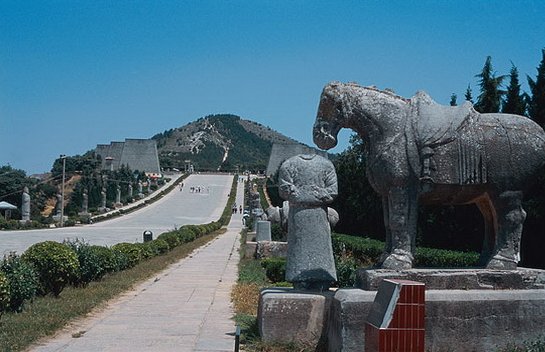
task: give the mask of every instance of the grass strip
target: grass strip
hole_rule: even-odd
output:
[[[83,317],[94,309],[104,307],[108,301],[167,268],[170,265],[186,257],[194,250],[209,242],[227,230],[222,229],[198,238],[191,242],[178,246],[169,252],[142,262],[130,269],[108,275],[98,282],[91,282],[87,287],[81,288],[69,287],[63,290],[58,298],[48,296],[35,298],[33,302],[28,304],[22,313],[8,313],[1,316],[0,323],[0,351],[10,352],[23,350],[40,339],[53,334],[74,319]]]

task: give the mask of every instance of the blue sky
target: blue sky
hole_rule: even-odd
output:
[[[468,83],[473,87],[474,97],[478,94],[475,77],[489,54],[497,74],[508,74],[512,62],[518,67],[526,91],[526,75],[535,76],[545,42],[545,1],[426,1],[281,1],[99,1],[14,1],[0,0],[0,165],[9,164],[30,174],[49,170],[58,154],[81,154],[101,143],[128,138],[148,138],[167,129],[179,127],[208,114],[231,113],[263,124],[312,146],[311,130],[321,90],[332,79],[394,89],[398,94],[409,97],[419,90],[425,90],[438,102],[448,104],[451,93],[456,93],[461,101]],[[337,152],[347,147],[350,133],[344,132]]]

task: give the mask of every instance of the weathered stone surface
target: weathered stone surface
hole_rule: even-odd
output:
[[[364,87],[351,83],[345,84],[334,82],[324,86],[313,131],[314,142],[321,148],[330,149],[337,144],[337,135],[341,128],[351,128],[359,134],[367,147],[365,156],[367,177],[374,190],[382,196],[386,233],[386,248],[381,260],[383,268],[398,270],[411,268],[419,204],[476,204],[482,213],[485,221],[485,232],[481,262],[491,269],[515,269],[519,260],[520,240],[526,214],[522,207],[523,191],[545,163],[545,133],[539,125],[526,117],[507,114],[479,114],[468,101],[462,106],[450,107],[437,104],[425,92],[418,92],[411,100],[371,87]]]
[[[287,242],[268,241],[258,241],[257,244],[257,248],[256,257],[259,259],[277,257],[287,258],[287,255],[288,246]]]
[[[258,242],[261,241],[271,241],[271,223],[268,221],[258,220],[256,226],[256,239]]]
[[[284,201],[282,207],[274,206],[276,207],[269,207],[266,211],[267,215],[267,219],[273,224],[279,224],[286,232],[288,229],[289,205],[289,201]],[[336,226],[340,218],[338,212],[334,209],[330,207],[327,207],[327,215],[329,223],[332,229]]]
[[[258,326],[263,341],[270,342],[294,342],[308,346],[310,350],[323,349],[326,340],[327,322],[333,292],[329,291],[316,293],[303,292],[285,288],[272,288],[263,290],[260,295],[258,314]]]
[[[345,351],[364,351],[365,342],[364,327],[376,295],[376,291],[365,291],[358,289],[341,289],[336,291],[331,304],[331,309],[328,322],[328,351],[332,352]]]
[[[536,290],[426,290],[426,350],[432,352],[441,352],[447,350],[452,352],[483,351],[494,351],[511,343],[521,344],[523,341],[534,340],[542,336],[545,323],[545,289]],[[362,351],[365,341],[363,326],[372,304],[376,291],[366,291],[355,289],[341,289],[336,292],[331,305],[332,309],[330,314],[328,340],[329,351]]]
[[[362,269],[358,270],[356,278],[356,287],[366,290],[377,290],[380,283],[383,279],[402,279],[422,282],[426,284],[426,288],[438,290],[445,289],[455,289],[468,290],[479,289],[483,290],[514,289],[540,289],[545,288],[545,270],[524,268],[518,268],[517,270],[507,271],[501,270],[479,269],[412,269],[400,271],[396,271],[381,269],[372,270],[366,269]]]
[[[278,170],[283,161],[293,156],[301,154],[318,154],[324,157],[327,157],[327,153],[311,147],[298,143],[274,143],[272,147],[270,156],[266,172],[266,175],[270,177],[274,175]]]
[[[247,258],[255,258],[256,256],[257,246],[257,242],[253,241],[247,241],[245,247],[244,257]]]
[[[23,191],[22,198],[22,204],[21,209],[22,217],[21,221],[29,221],[30,219],[30,206],[31,202],[30,201],[30,197],[28,187],[25,186]]]
[[[337,279],[331,241],[331,232],[327,214],[327,204],[331,203],[337,194],[337,178],[333,164],[329,160],[317,155],[299,155],[288,159],[281,166],[279,170],[279,193],[282,198],[289,201],[288,230],[288,252],[286,268],[286,280],[293,283],[295,288],[324,290],[328,288]]]

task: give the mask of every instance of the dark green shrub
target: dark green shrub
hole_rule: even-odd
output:
[[[266,258],[261,261],[261,265],[264,269],[267,277],[272,283],[285,281],[285,274],[286,258],[279,258],[275,257],[273,258]]]
[[[3,272],[8,280],[9,284],[10,299],[9,300],[9,310],[18,312],[22,311],[23,306],[25,301],[33,298],[37,293],[39,285],[38,275],[30,264],[24,261],[14,253],[5,256],[0,266],[0,272]]]
[[[124,243],[119,243],[111,247],[113,251],[120,252],[126,255],[127,263],[127,268],[133,267],[141,261],[143,257],[142,252],[142,248],[139,244],[122,242]]]
[[[191,242],[195,240],[197,236],[196,236],[195,232],[194,232],[189,229],[183,227],[179,230],[178,231],[178,237],[180,242],[183,243],[187,243]]]
[[[168,252],[170,248],[168,244],[165,240],[160,239],[156,239],[154,240],[146,243],[152,248],[158,255],[163,254]]]
[[[148,259],[154,256],[158,255],[158,253],[155,249],[155,248],[151,246],[147,243],[136,243],[133,245],[135,245],[140,248],[141,254],[141,259]]]
[[[74,240],[70,240],[64,241],[64,244],[73,250],[76,254],[78,258],[80,268],[78,277],[73,283],[74,286],[86,286],[89,282],[99,280],[108,272],[112,270],[115,266],[112,254],[107,255],[104,251],[110,251],[108,248],[99,246],[92,246],[82,240],[76,239]]]
[[[4,273],[0,271],[0,314],[8,309],[10,301],[10,296],[9,283],[7,278]]]
[[[271,237],[272,241],[286,241],[287,235],[287,234],[280,225],[275,223],[276,224],[271,224]]]
[[[431,267],[454,268],[460,268],[476,266],[478,265],[479,258],[479,254],[474,252],[461,252],[448,250],[429,248],[417,248],[415,255],[414,265],[420,267]]]
[[[130,268],[129,259],[129,255],[126,253],[118,250],[114,250],[113,247],[110,250],[113,255],[115,266],[115,270],[113,271],[121,271]]]
[[[106,274],[116,271],[118,267],[118,262],[117,264],[116,256],[113,251],[109,248],[104,246],[93,245],[89,248],[95,255],[97,260],[100,264],[99,265],[102,270],[100,278]]]
[[[60,243],[52,241],[45,241],[33,245],[26,250],[21,258],[32,265],[38,274],[40,285],[41,294],[46,294],[51,293],[55,296],[59,295],[66,285],[74,281],[77,277],[80,269],[78,259],[76,253],[68,247]]]
[[[180,239],[177,233],[177,231],[169,231],[171,232],[166,232],[159,235],[157,238],[163,240],[167,242],[170,249],[172,249],[176,247],[181,244]]]
[[[357,261],[357,260],[350,256],[339,256],[335,255],[335,260],[337,279],[337,285],[340,287],[352,287],[355,285],[356,277],[356,273],[360,266]]]

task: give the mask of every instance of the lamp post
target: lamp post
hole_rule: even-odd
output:
[[[62,180],[61,199],[61,206],[60,223],[60,227],[63,227],[64,221],[64,201],[65,181],[65,167],[66,155],[62,154],[61,153],[60,157],[62,160],[63,165],[62,172]]]

